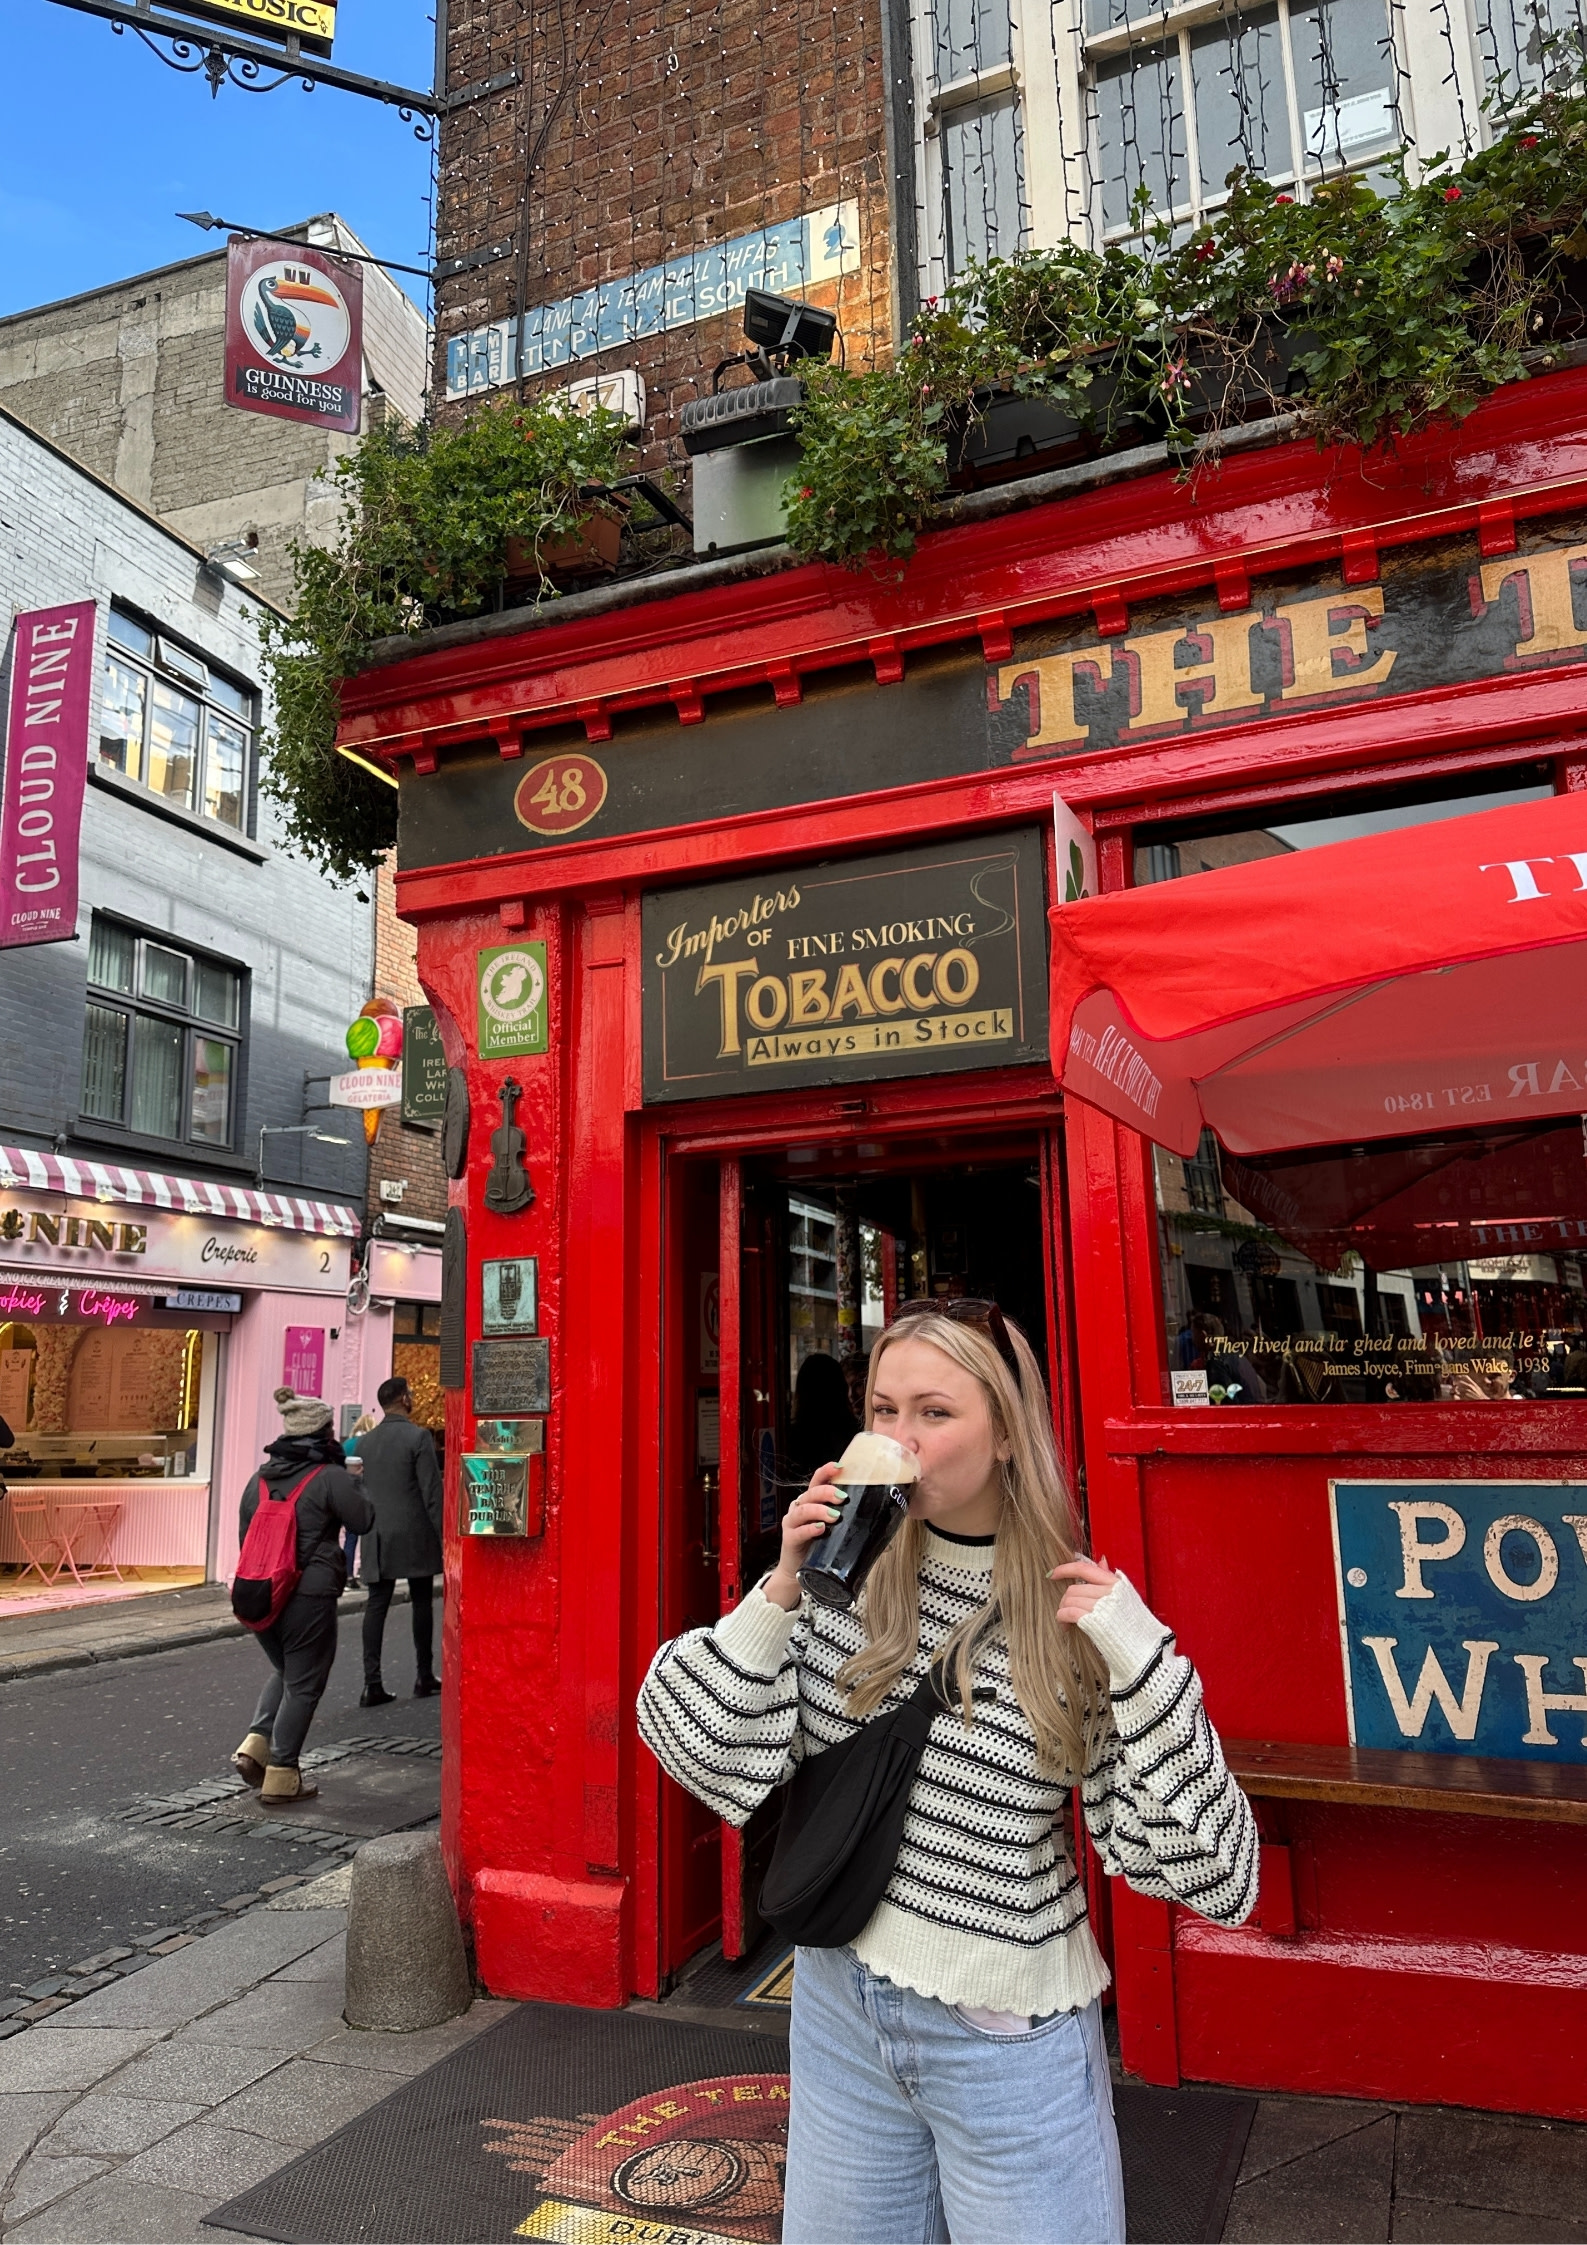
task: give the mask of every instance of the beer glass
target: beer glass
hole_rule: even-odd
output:
[[[844,1609],[852,1606],[872,1567],[903,1523],[920,1467],[914,1454],[889,1437],[863,1432],[854,1437],[843,1454],[838,1480],[821,1493],[840,1509],[839,1517],[811,1546],[798,1574],[801,1585],[819,1603]]]

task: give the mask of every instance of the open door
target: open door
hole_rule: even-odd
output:
[[[775,1561],[786,1494],[778,1486],[778,1460],[783,1450],[783,1319],[786,1296],[785,1198],[746,1178],[745,1164],[735,1158],[722,1161],[720,1173],[721,1371],[721,1460],[718,1552],[721,1611],[730,1611]],[[755,1945],[762,1929],[755,1902],[781,1816],[780,1794],[761,1807],[742,1830],[721,1827],[722,1949],[727,1959],[741,1958]]]

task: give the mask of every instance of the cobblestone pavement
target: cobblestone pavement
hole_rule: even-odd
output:
[[[108,1959],[101,1969],[122,1974],[0,2044],[0,2238],[86,2245],[120,2241],[214,2241],[224,2234],[199,2227],[203,2214],[272,2173],[504,2014],[506,2004],[481,2000],[459,2021],[410,2035],[353,2032],[342,2023],[346,1865],[312,1881],[297,1877],[204,1937],[174,1936],[151,1955]]]
[[[90,1957],[164,1934],[197,1931],[275,1879],[301,1870],[309,1853],[429,1820],[438,1810],[440,1699],[411,1699],[413,1653],[405,1616],[388,1624],[386,1667],[398,1699],[379,1709],[360,1710],[359,1616],[355,1608],[342,1620],[339,1655],[309,1740],[306,1762],[319,1773],[320,1799],[283,1812],[266,1812],[228,1766],[228,1756],[243,1735],[267,1664],[256,1644],[241,1636],[0,1682],[0,1726],[5,1738],[6,1810],[0,1821],[0,2004],[11,2002]]]

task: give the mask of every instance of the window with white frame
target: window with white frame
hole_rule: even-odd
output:
[[[98,760],[101,767],[138,783],[171,805],[240,832],[246,827],[258,696],[180,643],[119,608],[111,608],[103,684]]]
[[[1114,236],[1135,230],[1135,201],[1144,186],[1153,212],[1196,223],[1224,199],[1228,174],[1238,166],[1302,198],[1313,183],[1383,157],[1401,140],[1397,70],[1385,0],[1268,0],[1270,4],[1228,11],[1221,0],[1196,0],[1166,9],[1138,0],[1086,0],[1085,54],[1094,98],[1093,164],[1103,232]]]
[[[187,950],[98,913],[92,919],[80,1113],[85,1120],[114,1126],[139,1136],[223,1148],[234,1145],[236,1096],[243,1029],[243,975],[236,966]]]
[[[1030,219],[1024,179],[1024,123],[1020,96],[1016,25],[1009,0],[921,0],[914,22],[925,191],[924,264],[928,281],[933,288],[973,262],[1012,254],[1030,241]]]

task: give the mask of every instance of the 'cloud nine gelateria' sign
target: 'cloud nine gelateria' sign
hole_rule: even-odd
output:
[[[644,898],[643,910],[644,1097],[647,1103],[1033,1062],[1048,1055],[1042,835],[1032,830]]]

